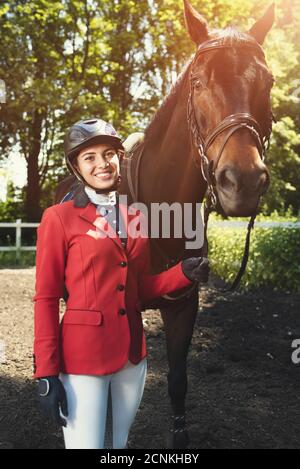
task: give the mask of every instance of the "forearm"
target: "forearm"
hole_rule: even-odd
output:
[[[140,295],[141,301],[145,301],[160,297],[178,290],[188,286],[194,283],[186,277],[183,273],[182,269],[181,262],[176,265],[168,270],[160,274],[154,275],[142,275],[140,283]]]
[[[59,298],[53,299],[35,300],[34,313],[34,350],[35,362],[34,377],[37,378],[45,376],[58,375],[60,367],[59,348]]]

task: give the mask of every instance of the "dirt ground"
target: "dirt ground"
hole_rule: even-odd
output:
[[[254,293],[236,293],[226,297],[208,288],[200,292],[199,311],[188,362],[189,389],[187,399],[187,420],[191,441],[190,447],[196,449],[215,448],[300,448],[300,365],[294,365],[291,359],[293,339],[300,339],[300,296],[259,290]],[[0,270],[0,339],[5,346],[5,360],[1,364],[1,341],[0,348],[0,449],[11,448],[63,448],[62,432],[44,420],[39,411],[35,396],[35,382],[31,379],[32,359],[34,269],[20,270]],[[167,391],[167,362],[162,323],[158,311],[149,310],[145,314],[149,361],[149,370],[144,397],[130,436],[130,447],[135,448],[165,448],[169,406]]]

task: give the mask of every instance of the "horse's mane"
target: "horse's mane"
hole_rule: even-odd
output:
[[[186,78],[188,75],[188,71],[192,61],[191,58],[185,65],[183,70],[178,77],[175,84],[171,88],[169,95],[165,98],[161,105],[154,115],[148,126],[145,131],[145,140],[151,140],[154,133],[157,139],[159,135],[159,131],[163,131],[162,127],[157,128],[157,122],[163,120],[168,122],[175,106],[177,103],[178,94],[179,95]]]

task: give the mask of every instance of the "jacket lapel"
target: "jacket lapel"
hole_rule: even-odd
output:
[[[128,254],[132,250],[135,245],[136,240],[140,237],[144,237],[148,238],[148,226],[146,222],[146,218],[143,215],[140,210],[136,210],[136,214],[128,214],[128,205],[123,204],[119,204],[120,209],[126,229],[127,237],[127,248]],[[134,221],[134,223],[131,227],[131,233],[129,233],[129,224]]]
[[[99,239],[107,237],[111,239],[119,248],[123,250],[122,244],[120,239],[118,235],[117,235],[115,231],[107,221],[104,216],[102,216],[98,213],[95,205],[89,202],[86,207],[81,210],[79,214],[80,217],[95,227],[95,228],[88,231],[87,233],[96,239]],[[126,223],[126,233],[127,231],[127,223],[124,218],[124,222]]]
[[[97,213],[96,206],[91,203],[84,189],[84,184],[79,184],[75,192],[73,204],[75,208],[82,209],[78,215],[86,221],[87,221],[96,228],[87,232],[96,239],[105,235],[114,241],[117,246],[123,250],[123,246],[119,237],[104,217]],[[126,250],[129,252],[132,247],[133,240],[128,233],[128,225],[130,221],[135,216],[128,216],[128,205],[119,202],[119,207],[127,235],[127,246]]]

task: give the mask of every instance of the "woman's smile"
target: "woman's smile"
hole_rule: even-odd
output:
[[[109,180],[112,176],[112,171],[108,171],[104,172],[97,173],[93,176],[97,179],[104,180]]]
[[[112,148],[110,144],[98,144],[89,147],[81,151],[78,156],[75,166],[87,184],[96,189],[101,189],[109,191],[116,183],[120,170],[118,153],[116,149]]]

